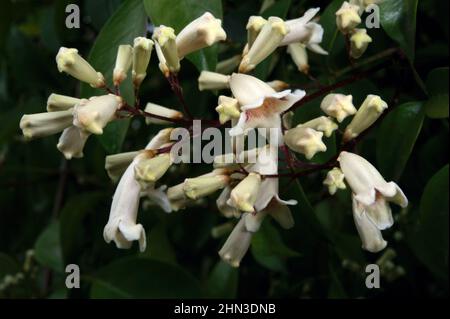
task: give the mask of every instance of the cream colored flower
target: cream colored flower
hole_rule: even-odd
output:
[[[93,87],[99,88],[105,86],[105,80],[103,76],[100,72],[96,72],[94,68],[84,59],[78,54],[78,50],[73,48],[69,48],[61,47],[56,57],[57,65],[59,72],[64,72],[68,74],[81,81],[85,82],[89,84]]]
[[[383,249],[386,245],[380,231],[390,227],[394,224],[389,202],[393,202],[405,208],[408,204],[408,200],[396,183],[392,182],[386,182],[376,168],[363,158],[355,154],[347,152],[341,152],[338,159],[342,171],[348,184],[352,190],[353,194],[353,212],[355,223],[361,238],[363,244],[363,248],[372,252],[377,252]]]
[[[158,58],[160,59],[160,67],[161,69],[161,63],[165,65],[171,73],[177,73],[180,69],[180,59],[177,50],[176,37],[174,29],[163,25],[162,25],[154,29],[153,38],[157,51]],[[162,56],[163,60],[161,60]]]
[[[33,114],[27,114],[23,115],[20,121],[20,127],[22,130],[23,134],[26,139],[32,139],[52,135],[58,133],[62,131],[66,128],[70,126],[73,119],[72,110],[70,109],[65,111],[61,111],[49,112]]]
[[[291,149],[297,152],[304,154],[307,159],[311,159],[317,152],[325,152],[327,149],[326,145],[322,142],[323,132],[319,132],[311,128],[307,127],[296,127],[285,132],[284,139],[287,146]]]
[[[244,212],[255,212],[254,205],[257,199],[259,188],[261,185],[261,176],[256,173],[250,173],[231,191],[230,198],[228,204]]]
[[[347,116],[352,115],[356,113],[356,109],[352,102],[353,98],[352,95],[334,94],[333,93],[327,95],[322,101],[320,106],[323,111],[328,115],[336,118],[339,123],[343,121]]]
[[[111,121],[115,119],[116,111],[122,106],[122,98],[112,94],[100,96],[95,96],[88,99],[83,99],[79,104],[75,105],[73,113],[73,125],[91,133],[99,135],[103,133],[103,128]]]
[[[72,108],[77,104],[81,102],[81,99],[75,98],[68,96],[53,93],[48,97],[47,104],[47,112],[63,111],[68,110]]]
[[[166,118],[174,119],[174,120],[183,118],[183,113],[182,113],[171,108],[169,108],[159,105],[152,103],[147,103],[147,104],[144,110],[147,113],[159,116],[162,116]],[[149,116],[145,117],[145,121],[147,125],[152,124],[162,124],[160,125],[170,124],[171,122],[153,117]]]
[[[272,80],[274,81],[266,82],[267,84],[268,85],[277,92],[283,91],[289,88],[289,84],[283,81],[279,80]]]
[[[165,174],[172,164],[170,153],[166,153],[155,155],[150,149],[149,151],[145,151],[138,156],[139,160],[135,167],[135,177],[138,181],[146,183],[153,183],[157,181]]]
[[[251,47],[265,24],[267,23],[267,20],[260,16],[250,16],[248,22],[246,26],[247,32],[247,40],[248,48],[252,48]]]
[[[219,73],[208,71],[202,71],[198,79],[198,86],[200,91],[207,90],[218,90],[225,89],[229,88],[229,84],[230,76],[228,75],[224,75]]]
[[[300,43],[293,43],[288,45],[288,47],[287,51],[291,56],[292,59],[300,72],[307,74],[309,73],[309,68],[308,57],[305,44]]]
[[[117,86],[126,79],[128,71],[132,63],[133,55],[133,48],[129,45],[119,45],[116,60],[115,66],[113,72],[113,82],[115,86]]]
[[[336,23],[338,28],[342,33],[346,34],[353,30],[357,25],[361,23],[361,19],[359,13],[360,7],[356,5],[353,5],[346,1],[345,0],[340,8],[336,13]]]
[[[178,55],[180,59],[193,52],[212,45],[215,43],[226,39],[226,34],[221,25],[222,21],[220,19],[216,19],[211,13],[207,12],[191,22],[180,31],[176,38],[176,44],[178,51]]]
[[[243,57],[241,63],[239,67],[239,72],[247,73],[255,68],[257,64],[258,64],[275,51],[276,48],[278,47],[289,30],[285,24],[283,20],[277,17],[270,17],[267,22],[262,28],[251,47],[248,51]]]
[[[344,175],[340,169],[336,167],[329,171],[328,172],[326,178],[323,182],[323,184],[328,186],[328,190],[330,195],[334,195],[338,189],[346,189],[346,186],[344,182]]]
[[[83,158],[83,151],[85,144],[87,140],[90,135],[90,133],[83,130],[73,125],[71,125],[63,131],[59,139],[57,146],[58,150],[64,155],[67,160],[74,158]]]
[[[111,180],[115,182],[119,180],[119,179],[133,160],[139,153],[139,151],[133,151],[129,152],[116,154],[106,156],[105,161],[105,169],[107,173]]]
[[[323,132],[326,137],[330,137],[334,131],[338,128],[338,126],[330,117],[320,116],[304,123],[298,125],[297,127],[308,127],[314,129],[314,130]]]
[[[239,118],[241,112],[240,111],[239,104],[237,100],[236,99],[221,95],[218,100],[218,105],[215,110],[219,113],[219,120],[222,125],[232,119],[235,119]]]
[[[211,173],[207,174],[194,178],[187,178],[184,182],[183,186],[183,190],[186,196],[191,199],[195,200],[199,198],[207,196],[217,191],[218,190],[222,189],[228,185],[230,179],[228,175],[224,174],[222,170],[216,170]]]
[[[374,95],[368,95],[361,106],[358,110],[350,123],[347,127],[344,134],[344,141],[347,141],[351,139],[355,138],[362,132],[371,126],[381,115],[388,106],[386,102],[382,100],[380,96]]]
[[[241,216],[241,212],[236,208],[228,204],[227,201],[229,200],[232,188],[230,186],[226,186],[218,197],[216,201],[217,209],[221,212],[223,216],[227,218],[231,218],[233,217],[237,218]]]
[[[351,57],[356,59],[362,56],[366,50],[370,42],[371,43],[372,42],[372,38],[368,35],[366,29],[358,29],[358,28],[353,31],[353,33],[350,38],[350,55]]]
[[[145,78],[147,74],[147,68],[151,57],[151,53],[153,48],[154,42],[151,40],[144,37],[138,37],[134,39],[133,48],[132,76],[132,79],[135,86],[139,87],[142,82]]]

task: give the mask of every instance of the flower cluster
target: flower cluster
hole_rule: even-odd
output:
[[[130,248],[134,240],[138,241],[141,252],[146,249],[146,236],[144,227],[136,221],[141,198],[145,198],[168,213],[178,211],[196,203],[206,197],[220,191],[216,201],[218,209],[226,218],[239,219],[219,253],[224,260],[233,266],[238,266],[249,247],[253,233],[257,232],[266,216],[270,215],[284,228],[291,228],[295,221],[288,206],[297,204],[296,200],[282,200],[279,195],[279,150],[285,151],[290,165],[301,161],[292,151],[310,160],[319,152],[324,152],[327,148],[322,139],[331,137],[347,116],[354,116],[341,135],[343,145],[355,139],[376,121],[388,106],[379,96],[369,95],[357,110],[350,95],[331,93],[324,98],[320,106],[325,115],[291,127],[290,111],[306,95],[304,90],[289,90],[287,84],[278,80],[266,82],[247,74],[279,47],[285,45],[301,72],[308,72],[305,48],[321,54],[327,54],[320,46],[324,29],[312,19],[318,14],[319,8],[307,10],[301,18],[285,21],[277,17],[251,16],[247,24],[248,40],[241,57],[225,61],[219,69],[230,71],[223,73],[202,71],[198,80],[199,90],[226,90],[229,94],[219,96],[215,106],[221,127],[229,123],[233,151],[215,157],[212,170],[204,175],[186,178],[182,183],[168,187],[160,182],[172,166],[176,169],[175,153],[171,151],[179,141],[172,139],[182,129],[181,125],[161,129],[142,150],[106,156],[105,168],[113,181],[118,183],[112,202],[109,219],[104,229],[105,242],[114,242],[118,248]],[[47,112],[23,116],[20,125],[26,138],[33,138],[63,132],[57,146],[67,159],[83,156],[83,148],[89,134],[102,134],[105,126],[123,113],[145,116],[148,125],[191,124],[182,112],[153,103],[147,103],[143,111],[139,105],[130,106],[122,99],[117,88],[126,78],[130,69],[136,93],[146,76],[153,46],[159,61],[159,68],[172,85],[176,83],[181,61],[186,55],[225,39],[226,35],[219,20],[210,13],[206,13],[190,23],[176,35],[173,28],[161,25],[155,28],[151,40],[144,37],[135,38],[133,45],[124,44],[119,46],[112,80],[116,90],[109,89],[102,74],[98,72],[73,49],[61,48],[56,58],[58,69],[94,87],[106,90],[109,94],[82,99],[53,94],[48,99]],[[352,189],[354,220],[365,249],[375,252],[387,246],[380,232],[393,224],[389,201],[404,207],[408,201],[396,183],[385,181],[375,168],[360,156],[342,149],[336,160],[323,168],[331,168],[324,181],[331,195],[348,185]],[[244,150],[248,133],[256,130],[264,136],[264,145]],[[349,30],[349,16],[342,13],[346,10],[357,10],[347,3],[340,11],[338,24]],[[239,73],[234,73],[231,64],[238,68]]]

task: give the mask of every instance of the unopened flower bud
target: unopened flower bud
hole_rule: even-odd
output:
[[[73,119],[72,110],[68,110],[64,111],[48,112],[43,113],[31,114],[27,114],[23,115],[20,121],[20,128],[22,129],[24,137],[27,139],[31,139],[35,138],[48,136],[62,131],[71,125]]]
[[[231,218],[233,217],[237,218],[241,216],[241,212],[236,208],[228,204],[227,202],[230,197],[231,192],[231,188],[230,186],[226,186],[221,193],[217,199],[216,202],[218,210],[227,218]]]
[[[224,75],[219,73],[207,71],[202,71],[198,79],[198,83],[199,89],[200,91],[207,90],[217,90],[229,88],[229,84],[230,76],[228,75]]]
[[[346,34],[353,30],[357,25],[361,23],[361,19],[359,13],[360,7],[357,5],[353,5],[346,1],[345,1],[340,8],[336,13],[336,23],[338,28],[342,33]]]
[[[250,16],[246,27],[247,31],[247,40],[248,48],[252,48],[251,47],[265,24],[267,23],[267,20],[260,16]]]
[[[83,152],[84,146],[87,140],[90,135],[90,133],[83,130],[73,125],[71,125],[63,131],[59,139],[57,146],[58,150],[62,153],[67,160],[74,158],[83,158]]]
[[[99,88],[105,86],[105,81],[104,77],[100,72],[96,72],[94,68],[84,59],[78,54],[78,50],[73,48],[69,48],[61,47],[56,57],[57,65],[59,72],[64,72],[68,74],[81,81],[85,82],[89,84],[93,87]]]
[[[235,119],[239,118],[240,114],[239,104],[237,100],[233,98],[221,95],[218,101],[219,105],[217,106],[215,110],[219,113],[219,120],[221,124],[223,124],[228,121],[234,118]]]
[[[346,186],[344,182],[344,175],[340,169],[336,167],[329,171],[328,171],[327,175],[324,181],[323,180],[323,184],[328,186],[328,190],[330,195],[334,195],[336,193],[337,189],[346,189]]]
[[[202,176],[194,178],[187,178],[184,183],[183,189],[187,197],[195,200],[199,198],[204,197],[213,193],[220,189],[222,189],[229,184],[229,175],[213,175],[207,174],[206,176]]]
[[[273,80],[275,81],[266,82],[271,88],[278,92],[283,91],[289,88],[289,84],[283,81],[279,80]]]
[[[322,142],[323,133],[307,127],[297,127],[286,131],[284,136],[284,140],[288,147],[296,152],[304,154],[308,160],[312,158],[317,152],[323,152],[327,150],[326,145]]]
[[[309,74],[309,70],[308,57],[305,44],[299,43],[293,43],[288,45],[288,47],[287,51],[291,56],[299,71],[305,74]]]
[[[328,115],[336,118],[339,123],[343,121],[347,116],[352,115],[356,113],[356,109],[352,102],[353,97],[350,95],[336,94],[332,93],[327,95],[322,101],[320,106],[323,111]]]
[[[256,66],[258,64],[275,51],[275,50],[279,45],[288,31],[288,29],[283,20],[277,17],[270,17],[267,23],[265,24],[255,40],[252,46],[249,50],[248,53],[243,56],[241,63],[239,67],[239,72],[246,73],[254,69]]]
[[[330,137],[334,131],[338,128],[338,125],[330,118],[325,116],[321,116],[301,124],[296,127],[308,127],[313,129],[319,131],[323,132],[326,137]]]
[[[77,104],[81,102],[81,99],[76,98],[68,96],[56,94],[52,93],[48,98],[47,103],[47,111],[49,112],[62,111],[67,110],[74,107]]]
[[[91,97],[88,100],[84,99],[74,107],[73,117],[73,125],[90,132],[99,135],[103,133],[103,128],[111,121],[115,118],[116,111],[122,106],[122,99],[118,96],[111,94],[107,95]]]
[[[256,173],[250,173],[231,191],[230,198],[228,204],[244,212],[254,212],[254,205],[256,201],[259,189],[261,185],[261,176]]]
[[[145,151],[139,155],[139,159],[135,167],[135,177],[139,182],[150,183],[155,182],[161,178],[167,171],[170,167],[172,163],[171,157],[169,153],[166,153],[154,156],[154,152],[150,151]]]
[[[153,39],[160,50],[165,60],[163,61],[160,60],[160,63],[165,63],[168,69],[172,73],[176,73],[179,71],[180,67],[179,57],[177,51],[176,38],[174,29],[162,25],[154,29]]]
[[[372,125],[380,116],[388,106],[386,102],[382,100],[380,96],[374,95],[368,95],[361,106],[358,110],[350,123],[347,127],[344,134],[344,140],[347,141],[356,137],[362,132]]]
[[[221,25],[222,21],[220,19],[216,19],[211,13],[207,12],[191,22],[180,31],[176,38],[176,44],[179,58],[181,59],[190,53],[212,45],[217,42],[226,39],[226,34]]]
[[[144,37],[138,37],[134,39],[133,50],[132,79],[135,86],[139,87],[142,82],[146,76],[147,72],[147,68],[151,57],[151,53],[153,48],[154,42],[151,40]]]
[[[119,86],[122,81],[126,79],[128,71],[132,63],[133,53],[133,48],[129,45],[119,45],[116,60],[115,67],[113,71],[113,82],[115,86]]]
[[[220,257],[231,266],[236,268],[239,267],[241,261],[244,256],[249,249],[253,233],[247,230],[245,224],[245,215],[243,215],[225,242],[223,246],[219,252]]]
[[[367,30],[365,29],[355,29],[354,32],[350,38],[350,54],[352,58],[356,59],[362,56],[366,50],[370,42],[371,43],[372,42],[372,38],[367,34]]]
[[[162,106],[152,103],[147,103],[146,107],[145,108],[145,112],[159,116],[161,116],[172,119],[182,119],[184,115],[180,112],[176,110]],[[170,124],[170,122],[165,120],[160,119],[153,117],[147,116],[145,119],[146,124]]]
[[[132,151],[134,152],[129,152],[110,155],[106,156],[105,161],[105,169],[107,173],[111,180],[115,182],[119,180],[119,179],[131,163],[135,157],[139,154],[139,151]]]

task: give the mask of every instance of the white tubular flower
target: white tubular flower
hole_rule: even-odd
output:
[[[47,103],[47,112],[64,111],[74,107],[77,104],[81,102],[81,99],[76,98],[68,96],[56,94],[52,93],[48,98]]]
[[[159,187],[160,188],[155,188],[155,184],[150,184],[141,191],[141,196],[146,196],[149,200],[143,203],[146,205],[151,206],[156,206],[160,207],[163,211],[167,213],[171,213],[172,211],[172,207],[170,202],[165,191],[167,188],[166,184]]]
[[[271,88],[278,92],[283,91],[289,88],[289,84],[283,81],[279,80],[273,80],[275,81],[266,82]]]
[[[131,152],[122,153],[111,155],[106,156],[105,161],[105,169],[108,175],[114,183],[119,180],[119,179],[133,160],[139,153],[139,151],[133,151]]]
[[[104,238],[107,243],[114,241],[118,249],[127,249],[131,247],[133,241],[139,241],[139,246],[141,253],[146,249],[146,237],[144,227],[140,224],[136,224],[138,210],[139,206],[141,187],[134,177],[135,166],[138,161],[137,157],[126,170],[119,183],[114,194],[108,222],[105,227],[103,234]]]
[[[218,190],[222,189],[228,185],[230,179],[228,175],[222,174],[218,171],[217,173],[213,171],[212,174],[208,174],[204,175],[194,178],[188,178],[184,181],[183,188],[185,195],[189,198],[194,200],[210,195]]]
[[[202,71],[198,79],[198,86],[200,91],[207,90],[218,90],[225,89],[229,88],[229,84],[230,76],[228,75],[224,75],[219,73],[207,71]]]
[[[172,211],[177,211],[184,208],[190,203],[192,202],[192,200],[186,197],[184,190],[184,183],[180,183],[180,184],[170,187],[167,190],[167,197],[169,201]]]
[[[314,8],[307,10],[303,16],[297,19],[289,20],[285,22],[289,30],[289,31],[282,40],[281,45],[286,45],[299,42],[306,45],[310,44],[317,44],[321,43],[323,36],[324,31],[322,27],[318,24],[311,21],[314,17],[320,10],[320,8]]]
[[[251,48],[258,35],[262,29],[263,27],[267,22],[267,20],[260,16],[250,16],[248,22],[246,26],[247,32],[247,40],[248,48]]]
[[[344,133],[344,141],[347,141],[356,137],[362,132],[372,125],[381,115],[388,106],[386,102],[382,100],[380,96],[374,95],[368,95],[361,106],[358,110],[350,123],[347,127]]]
[[[221,25],[222,21],[220,19],[216,19],[211,13],[207,12],[191,22],[180,31],[176,38],[176,44],[178,51],[178,55],[180,59],[193,52],[212,45],[215,43],[226,39],[226,34]]]
[[[305,44],[300,43],[293,43],[288,45],[288,47],[287,51],[291,56],[291,57],[298,69],[301,73],[308,74],[309,70],[308,57]]]
[[[129,45],[119,45],[116,60],[115,66],[113,72],[113,83],[116,87],[125,80],[127,76],[127,73],[132,63],[133,52],[133,48]]]
[[[147,104],[144,111],[148,113],[176,120],[177,119],[182,119],[184,115],[180,112],[173,109],[162,106],[157,104],[151,103],[147,103]],[[164,120],[148,116],[144,119],[147,125],[152,124],[160,124],[164,125],[166,124],[170,124],[171,122]]]
[[[247,216],[252,216],[252,214],[244,214],[240,219],[220,250],[219,254],[222,259],[233,267],[238,268],[242,259],[245,255],[249,248],[253,234],[253,232],[248,230],[246,226],[246,220]],[[259,218],[266,216],[261,214],[255,222],[255,226],[262,223],[263,218]],[[259,215],[260,213],[255,214]]]
[[[350,56],[355,59],[356,59],[362,56],[366,50],[370,42],[371,43],[372,42],[372,38],[367,34],[367,30],[365,29],[360,29],[356,28],[350,38]]]
[[[32,114],[27,114],[23,115],[20,121],[20,127],[22,130],[23,134],[26,139],[32,139],[52,135],[58,133],[62,131],[66,128],[70,126],[73,119],[72,110],[61,111],[40,113]]]
[[[329,171],[328,171],[327,175],[324,181],[323,182],[324,185],[328,186],[328,190],[330,195],[334,195],[336,193],[337,189],[346,189],[346,186],[344,182],[344,175],[340,169],[336,167]]]
[[[289,229],[293,227],[295,223],[291,212],[289,206],[286,204],[277,200],[272,200],[269,204],[269,205],[261,212],[266,213],[272,217],[281,227],[285,229]]]
[[[132,79],[135,86],[139,87],[142,82],[145,78],[147,74],[147,68],[151,57],[151,53],[153,48],[154,42],[151,40],[144,37],[138,37],[134,39],[133,50],[132,75]]]
[[[162,63],[166,66],[171,73],[177,73],[180,69],[180,59],[177,52],[177,48],[175,32],[173,28],[167,27],[162,25],[154,29],[153,37],[157,50],[157,54],[160,61],[160,69]],[[162,54],[162,57],[159,55]],[[163,57],[163,60],[160,59]]]
[[[340,124],[347,116],[355,114],[357,111],[352,102],[353,98],[352,95],[335,94],[333,93],[327,95],[322,101],[320,106],[323,112],[332,117],[336,118]]]
[[[353,211],[355,223],[363,243],[363,248],[372,252],[377,252],[384,248],[386,244],[382,238],[380,230],[383,230],[392,226],[393,220],[389,202],[393,202],[405,208],[408,204],[408,200],[397,184],[393,182],[386,182],[373,165],[363,158],[355,154],[347,152],[341,152],[338,158],[339,163],[346,180],[353,193]]]
[[[306,122],[298,125],[297,127],[308,127],[314,129],[314,130],[323,132],[326,137],[330,137],[334,131],[338,128],[338,125],[329,117],[323,116],[321,116]]]
[[[244,212],[255,212],[254,206],[255,202],[256,202],[260,186],[261,186],[261,176],[256,173],[251,173],[245,177],[231,192],[229,201],[226,203]]]
[[[355,27],[361,23],[361,20],[359,12],[360,8],[358,5],[353,5],[346,1],[345,1],[340,8],[336,13],[336,23],[339,30],[344,34],[346,34],[353,30]]]
[[[74,107],[73,116],[73,125],[94,134],[101,135],[103,132],[103,128],[111,121],[115,118],[116,111],[122,106],[122,99],[118,96],[111,94],[100,96],[95,96],[88,99],[84,99]]]
[[[229,132],[231,136],[241,135],[253,128],[281,128],[281,123],[280,114],[289,109],[295,103],[305,96],[305,91],[297,90],[292,93],[290,89],[281,92],[277,92],[266,83],[252,76],[233,73],[230,80],[230,87],[233,94],[241,106],[242,112],[236,125]]]
[[[135,166],[135,178],[139,181],[145,183],[153,183],[159,180],[167,171],[170,167],[172,163],[170,153],[167,153],[156,155],[153,151],[149,150],[145,151],[138,156],[139,160]]]
[[[89,63],[78,54],[78,50],[73,48],[69,48],[61,47],[58,52],[56,59],[57,65],[59,72],[64,72],[70,75],[79,80],[87,83],[96,88],[100,88],[105,86],[105,81],[104,77],[101,73],[96,71]]]
[[[289,30],[285,24],[283,20],[277,17],[270,17],[267,22],[262,28],[262,29],[255,40],[250,49],[249,47],[248,53],[243,56],[241,63],[239,67],[239,72],[246,73],[254,69],[257,65],[272,53],[274,52],[277,47],[278,47]]]
[[[278,178],[273,176],[265,177],[267,175],[276,175],[278,172],[278,150],[275,146],[267,145],[261,148],[256,149],[257,155],[255,163],[245,167],[248,172],[257,173],[263,177],[257,198],[253,206],[257,212],[263,211],[273,200],[284,205],[296,205],[298,201],[292,200],[282,200],[279,196],[279,182]],[[248,156],[252,156],[252,154],[248,154]]]
[[[233,98],[221,95],[218,100],[218,105],[215,109],[219,114],[219,120],[222,125],[232,119],[238,119],[241,113],[239,108],[239,104],[237,100]]]
[[[326,145],[322,142],[323,132],[319,132],[311,128],[307,127],[297,127],[286,131],[284,137],[284,141],[288,147],[296,152],[304,154],[308,160],[312,158],[317,152],[325,152],[327,149]]]
[[[222,191],[216,201],[217,207],[218,209],[224,217],[228,218],[232,218],[233,217],[237,218],[241,216],[241,212],[236,208],[232,206],[227,204],[228,199],[229,200],[231,192],[231,188],[230,186],[226,186]]]
[[[75,126],[71,125],[63,131],[59,139],[57,146],[58,150],[63,153],[63,154],[67,160],[74,158],[83,158],[83,151],[85,144],[87,140],[90,135],[90,133],[83,130]]]
[[[217,63],[216,70],[216,72],[223,74],[229,74],[233,72],[238,66],[241,60],[241,55],[239,54],[226,59],[221,61]]]

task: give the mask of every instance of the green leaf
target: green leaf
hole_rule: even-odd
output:
[[[101,269],[92,279],[91,296],[93,298],[197,298],[201,297],[202,293],[198,281],[192,276],[180,267],[160,261],[146,258],[129,257],[117,260]]]
[[[7,275],[15,275],[16,273],[21,271],[20,267],[16,261],[12,258],[6,254],[0,252],[0,282],[2,282],[3,278]]]
[[[118,46],[122,44],[132,44],[135,37],[144,36],[146,32],[146,23],[147,19],[142,2],[139,0],[128,0],[123,3],[104,25],[97,38],[90,52],[88,60],[97,71],[102,72],[106,79],[111,79],[116,57]],[[108,125],[104,130],[104,133],[99,138],[102,145],[108,153],[115,153],[119,152],[126,135],[129,124],[129,120],[116,120]],[[121,84],[121,94],[130,104],[134,99],[133,89],[130,76]],[[88,97],[103,94],[100,90],[94,89],[86,84],[82,84],[81,91],[81,96]]]
[[[237,293],[238,284],[239,270],[232,267],[223,261],[219,261],[215,266],[211,272],[208,279],[207,284],[208,292],[210,297],[215,298],[235,298]]]
[[[400,45],[409,59],[413,62],[414,58],[416,29],[416,17],[418,0],[390,0],[380,2],[379,6],[380,8],[380,21],[383,28],[388,35]]]
[[[144,0],[145,9],[152,22],[155,26],[164,25],[172,27],[176,33],[180,32],[186,25],[206,12],[211,12],[217,19],[222,19],[222,5],[221,0],[167,0],[163,1],[157,0]],[[213,45],[213,46],[188,55],[186,58],[192,62],[196,66],[199,71],[204,70],[214,70],[217,63],[218,48],[217,45]]]
[[[384,118],[377,135],[377,156],[378,168],[386,179],[398,180],[399,179],[410,156],[417,138],[421,130],[424,118],[422,102],[409,102],[396,107],[393,111]]]
[[[95,206],[104,196],[103,194],[96,192],[91,193],[83,193],[70,198],[63,208],[60,214],[60,230],[61,246],[64,259],[67,263],[70,263],[76,249],[82,241],[83,236],[82,225],[82,221],[87,214],[95,208]]]
[[[263,266],[269,269],[282,272],[286,271],[285,266],[285,259],[289,257],[297,257],[301,255],[285,245],[278,231],[270,222],[266,221],[261,226],[258,232],[255,233],[252,239],[251,248],[252,255],[256,260],[259,263]]]
[[[448,274],[449,234],[449,166],[447,164],[429,180],[425,188],[420,205],[420,215],[418,228],[408,237],[413,250],[421,261],[436,275],[441,278],[448,280]]]
[[[62,252],[60,238],[60,225],[58,221],[55,221],[50,224],[42,233],[38,238],[35,244],[35,256],[38,262],[42,265],[50,268],[61,273],[64,269],[64,265]]]
[[[144,253],[140,254],[141,257],[148,257],[154,259],[160,260],[172,264],[176,264],[176,259],[175,252],[169,239],[167,235],[167,228],[163,222],[160,222],[152,228],[150,233],[148,236],[147,241],[149,244],[149,246]]]
[[[449,94],[448,90],[449,82],[449,67],[444,67],[442,68],[437,68],[431,71],[428,75],[426,82],[427,91],[430,96],[429,100],[425,104],[425,112],[428,117],[433,118],[449,118]]]

